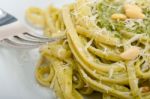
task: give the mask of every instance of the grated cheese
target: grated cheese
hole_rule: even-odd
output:
[[[85,49],[86,50],[90,47],[93,42],[94,39],[92,39],[86,44]]]
[[[73,78],[76,82],[78,80],[76,76],[73,76]]]
[[[112,78],[114,71],[114,69],[112,67],[109,72],[109,78]]]
[[[93,73],[96,74],[96,70],[94,70]]]

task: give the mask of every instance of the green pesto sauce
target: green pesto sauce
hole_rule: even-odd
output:
[[[124,2],[126,0],[120,0],[120,2],[115,2],[112,0],[100,0],[102,1],[98,3],[97,8],[98,12],[97,25],[102,28],[106,28],[107,30],[112,31],[116,33],[115,36],[118,37],[120,36],[119,33],[121,30],[125,30],[125,31],[134,33],[138,34],[145,33],[150,34],[150,6],[146,6],[147,5],[147,0],[135,0],[137,1],[136,3],[141,5],[143,6],[145,5],[145,7],[142,8],[143,12],[144,13],[146,17],[143,19],[128,19],[124,21],[122,20],[112,20],[111,18],[112,14],[117,13],[123,13],[123,14],[125,13],[123,8]],[[140,2],[139,4],[139,1],[142,1],[142,3]]]

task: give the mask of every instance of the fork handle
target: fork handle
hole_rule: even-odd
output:
[[[11,15],[7,13],[1,9],[0,10],[0,26],[6,25],[17,21],[17,19]]]

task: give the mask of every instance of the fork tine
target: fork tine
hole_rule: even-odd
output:
[[[28,36],[26,35],[17,35],[19,36],[14,36],[9,38],[8,40],[8,38],[3,40],[2,44],[3,43],[5,45],[6,45],[17,48],[35,48],[40,46],[46,43],[49,43],[61,40],[66,38],[66,36],[63,36],[51,38],[46,38],[45,40],[44,36],[41,40],[41,37],[40,37],[36,36],[38,37],[33,37],[29,35]]]
[[[14,40],[15,39],[21,42],[27,42],[33,44],[31,43],[35,44],[34,43],[38,44],[42,44],[46,42],[45,41],[33,40],[35,39],[24,37],[26,36],[14,36]]]
[[[42,45],[43,44],[34,44],[24,43],[20,43],[13,41],[9,39],[5,39],[2,41],[2,45],[7,46],[9,46],[17,48],[36,48]]]
[[[50,38],[46,37],[45,37],[38,35],[31,33],[33,34],[29,33],[24,33],[24,35],[37,39],[48,40]]]
[[[24,33],[25,36],[29,38],[31,38],[35,40],[37,40],[41,42],[53,42],[59,40],[65,39],[66,37],[66,35],[62,35],[58,37],[49,38],[37,35],[36,34]]]
[[[44,44],[44,42],[40,42],[36,41],[23,39],[18,36],[12,36],[14,37],[10,37],[9,40],[13,42],[15,42],[21,44],[34,45],[40,44],[38,45],[43,44]]]

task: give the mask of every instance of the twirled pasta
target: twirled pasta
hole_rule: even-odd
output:
[[[34,25],[42,28],[45,32],[44,34],[49,37],[64,35],[66,35],[67,39],[44,45],[40,49],[41,56],[40,60],[37,66],[36,72],[35,72],[37,81],[44,86],[48,86],[54,90],[59,98],[64,99],[83,99],[82,93],[86,95],[91,94],[96,91],[103,93],[103,99],[149,99],[150,95],[150,88],[149,84],[141,83],[149,80],[150,74],[149,68],[150,64],[150,37],[148,29],[146,29],[145,33],[137,34],[133,31],[123,28],[120,30],[124,21],[120,20],[116,21],[108,18],[109,13],[104,17],[100,14],[105,14],[103,11],[107,5],[106,12],[110,10],[111,8],[114,9],[119,6],[118,12],[122,13],[123,5],[127,3],[132,5],[134,3],[141,7],[141,9],[146,9],[147,12],[144,12],[146,18],[150,16],[150,7],[146,5],[150,0],[141,0],[144,2],[140,2],[140,0],[134,0],[134,2],[128,2],[125,0],[120,1],[102,0],[98,1],[98,0],[93,1],[91,0],[78,0],[74,3],[69,5],[64,6],[60,9],[50,6],[46,10],[34,7],[28,8],[26,16],[27,20]],[[131,55],[134,54],[127,51],[133,47],[137,47],[139,48],[134,59],[125,59],[121,54],[125,52]],[[107,17],[110,24],[103,24],[103,20],[98,17],[103,18]],[[148,24],[148,28],[150,23],[149,19],[144,19],[140,22],[146,22],[143,20],[147,20]],[[126,19],[134,22],[140,19]],[[147,25],[147,22],[142,24]],[[139,25],[137,23],[137,28]],[[129,23],[126,24],[130,25]]]

